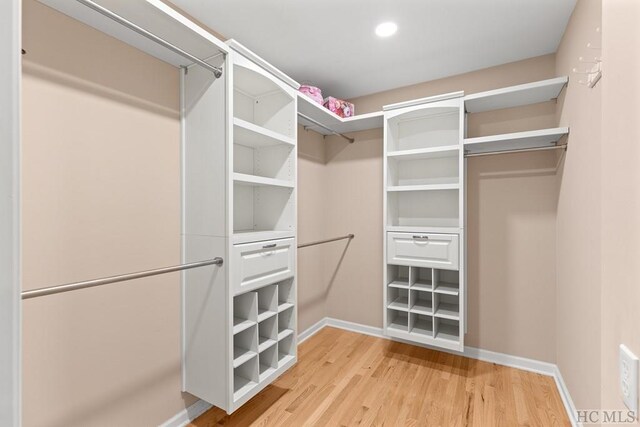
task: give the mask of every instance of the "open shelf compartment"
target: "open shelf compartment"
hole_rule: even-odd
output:
[[[392,152],[458,145],[461,139],[461,115],[460,108],[456,106],[442,106],[416,110],[400,115],[388,120],[387,135],[387,151]]]
[[[296,121],[295,98],[289,94],[279,85],[266,76],[260,73],[235,63],[234,68],[234,97],[233,108],[235,117],[291,139],[295,134]]]
[[[233,336],[234,347],[233,352],[233,367],[236,368],[242,365],[258,355],[258,330],[256,325],[255,325]]]
[[[470,138],[464,139],[464,146],[465,154],[479,154],[491,152],[495,152],[515,150],[520,150],[552,147],[558,145],[561,138],[569,133],[569,128],[565,127],[558,127],[560,128],[545,129],[489,136]]]
[[[460,166],[459,150],[447,151],[440,152],[441,157],[425,157],[421,158],[407,157],[388,157],[387,180],[387,187],[394,187],[435,186],[459,186],[460,182],[459,164]]]
[[[278,369],[278,347],[279,346],[275,345],[268,348],[264,351],[259,354],[259,379],[261,382],[265,380]]]
[[[389,309],[387,311],[387,329],[399,332],[408,332],[408,315],[406,312]]]
[[[253,389],[259,383],[259,367],[258,358],[255,357],[234,369],[234,402],[240,399]]]
[[[290,278],[283,281],[277,284],[278,288],[278,311],[279,313],[289,309],[293,308],[295,303],[295,299],[293,283],[294,278]]]
[[[456,320],[445,319],[439,318],[434,318],[434,331],[436,339],[444,340],[456,343],[460,342],[460,323]]]
[[[421,337],[432,338],[434,337],[434,320],[432,316],[412,313],[410,316],[410,328],[409,332],[416,335]]]
[[[439,270],[434,270],[433,281],[434,286],[433,289],[435,293],[457,296],[460,294],[459,275],[459,271],[451,270]]]
[[[387,272],[387,286],[390,288],[409,289],[409,266],[388,265]]]
[[[239,333],[255,325],[257,321],[257,294],[254,292],[249,292],[244,294],[238,295],[233,299],[233,331],[234,335]]]
[[[234,206],[233,210],[234,234],[245,233],[274,232],[295,232],[295,213],[294,192],[292,188],[283,188],[267,186],[251,186],[234,183]]]
[[[258,353],[262,353],[267,349],[273,346],[277,343],[278,333],[277,322],[277,318],[278,317],[274,316],[269,318],[262,321],[258,326],[259,333],[258,342]]]
[[[278,367],[281,367],[288,363],[295,358],[296,351],[295,348],[295,338],[292,334],[279,341],[277,346],[278,350]]]
[[[422,227],[460,227],[459,194],[459,190],[438,190],[436,191],[423,191],[395,192],[387,194],[387,226]]]
[[[400,311],[409,311],[409,293],[408,289],[390,287],[387,289],[387,293],[388,299],[387,308]]]
[[[440,318],[454,320],[459,320],[460,316],[460,304],[458,296],[451,295],[445,294],[439,294],[435,293],[433,302],[434,304],[434,316]]]
[[[257,290],[258,300],[258,314],[257,318],[259,323],[267,319],[276,315],[278,310],[277,298],[278,298],[277,294],[278,290],[276,285],[268,285]]]
[[[295,313],[293,309],[288,309],[278,314],[278,341],[281,341],[287,337],[294,335]]]

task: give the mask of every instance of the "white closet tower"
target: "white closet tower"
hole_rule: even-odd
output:
[[[235,41],[229,41],[231,51],[227,57],[226,71],[221,79],[213,81],[190,69],[184,76],[184,221],[185,235],[184,244],[185,262],[210,258],[215,254],[226,253],[225,266],[212,278],[210,272],[193,270],[185,273],[184,287],[184,390],[230,413],[237,409],[296,362],[296,245],[297,107],[296,83]]]
[[[464,123],[463,92],[416,100],[384,107],[384,212],[385,218],[384,283],[384,328],[386,334],[393,337],[459,351],[463,350],[465,329],[464,220],[464,153],[463,149]]]

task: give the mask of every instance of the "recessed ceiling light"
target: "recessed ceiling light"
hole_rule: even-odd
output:
[[[378,25],[375,30],[376,35],[380,37],[388,37],[396,33],[397,29],[397,25],[393,22],[385,22]]]

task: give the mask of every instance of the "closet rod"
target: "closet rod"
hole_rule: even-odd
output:
[[[504,154],[517,153],[539,151],[553,150],[562,149],[566,149],[568,144],[562,144],[548,147],[529,148],[521,149],[506,150],[477,153],[473,153],[465,154],[465,157],[473,157],[493,155]]]
[[[331,242],[346,239],[352,240],[355,236],[354,234],[349,234],[344,236],[329,239],[302,244],[298,245],[298,248],[302,248],[317,245]]]
[[[104,285],[119,282],[142,278],[195,268],[212,265],[223,266],[223,258],[217,257],[209,260],[168,267],[127,274],[107,277],[92,280],[36,289],[22,292],[21,296],[23,300],[37,297],[55,294]]]
[[[349,143],[354,143],[355,139],[353,138],[348,137],[345,135],[341,133],[337,132],[332,129],[313,119],[309,117],[302,113],[298,112],[298,116],[299,116],[306,120],[311,122],[320,127],[330,132],[335,135],[339,136],[349,141]],[[305,131],[307,127],[308,126],[304,126]]]
[[[172,44],[171,43],[144,29],[117,14],[90,0],[75,0],[78,2],[86,6],[108,18],[126,27],[181,56],[199,65],[212,72],[216,78],[222,77],[222,68],[214,66]]]

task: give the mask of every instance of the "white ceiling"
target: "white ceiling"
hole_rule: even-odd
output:
[[[171,0],[174,4],[225,36],[237,40],[301,83],[310,83],[321,87],[325,96],[330,95],[342,98],[350,98],[555,52],[577,0],[288,0]],[[397,34],[387,39],[378,38],[374,32],[375,25],[385,21],[394,21],[399,25]]]

